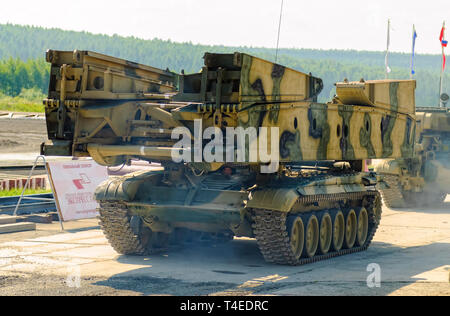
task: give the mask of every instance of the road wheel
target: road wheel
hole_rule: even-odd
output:
[[[356,244],[359,246],[363,246],[364,244],[367,239],[368,233],[368,214],[367,210],[363,207],[358,211],[357,220],[357,233]]]
[[[319,236],[320,234],[319,243],[319,250],[321,254],[327,254],[330,249],[332,241],[333,229],[332,220],[330,214],[326,211],[322,216],[320,221],[320,225]]]
[[[303,221],[301,217],[300,216],[296,216],[293,221],[291,227],[289,234],[290,240],[290,244],[292,251],[293,255],[297,261],[301,256],[303,252],[305,236],[305,230]]]
[[[147,253],[151,253],[159,250],[167,248],[169,244],[169,234],[158,232],[153,232],[145,223],[142,217],[134,215],[136,216],[131,216],[130,223],[131,228],[133,232],[140,241],[141,245],[145,248]]]
[[[318,248],[319,240],[319,225],[317,217],[314,215],[310,215],[307,221],[306,229],[305,234],[305,238],[304,257],[312,258],[315,254]]]
[[[340,210],[335,213],[333,220],[333,229],[332,248],[334,251],[338,251],[342,249],[345,235],[345,221],[343,213]]]
[[[356,240],[357,230],[357,217],[355,212],[352,208],[347,214],[345,221],[345,232],[344,247],[348,249],[352,248],[354,245]]]

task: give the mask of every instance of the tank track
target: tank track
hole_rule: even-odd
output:
[[[146,250],[141,241],[138,235],[134,233],[130,223],[130,218],[127,207],[123,204],[119,203],[101,202],[98,210],[100,215],[100,225],[107,239],[116,252],[126,255],[142,255],[146,254]]]
[[[383,175],[383,178],[389,187],[381,190],[381,195],[386,206],[390,208],[401,208],[406,207],[405,201],[397,176],[393,175]]]
[[[267,262],[286,265],[302,265],[328,259],[335,257],[358,252],[366,250],[369,246],[379,225],[381,217],[381,199],[378,191],[367,191],[369,192],[338,194],[333,194],[309,196],[300,198],[298,202],[307,203],[311,203],[323,201],[340,201],[343,199],[362,199],[367,197],[368,205],[365,206],[368,212],[369,229],[366,241],[362,246],[358,246],[348,249],[342,249],[336,252],[332,252],[322,255],[316,255],[311,258],[304,258],[296,259],[293,254],[291,248],[289,235],[287,229],[287,224],[288,214],[284,212],[275,211],[260,209],[253,209],[252,216],[254,234],[262,254]],[[312,212],[317,215],[328,210],[322,210]]]
[[[365,205],[369,216],[369,231],[364,245],[359,247],[354,247],[350,249],[343,249],[337,252],[333,252],[323,255],[317,255],[311,258],[301,258],[297,261],[291,253],[287,225],[288,214],[281,212],[259,209],[252,209],[253,228],[256,239],[262,253],[266,261],[279,264],[300,265],[314,262],[361,251],[366,250],[370,243],[378,227],[381,216],[381,200],[378,192],[374,191],[343,194],[332,194],[311,196],[299,198],[298,203],[311,203],[323,201],[341,201],[345,199],[359,200],[364,198],[368,201],[368,205]],[[142,237],[136,234],[131,224],[131,218],[125,204],[118,202],[101,202],[99,210],[100,224],[104,234],[115,251],[121,254],[128,255],[143,255],[159,253],[168,249],[160,247],[148,247],[146,242],[142,240]],[[317,214],[326,210],[314,212]]]
[[[101,202],[98,209],[99,213],[100,224],[105,236],[114,250],[120,254],[127,255],[144,255],[161,253],[170,249],[175,249],[181,245],[186,244],[216,244],[225,243],[233,239],[233,235],[192,233],[187,237],[176,239],[176,235],[173,234],[162,240],[156,238],[153,240],[146,240],[144,234],[137,234],[133,228],[131,222],[131,217],[128,212],[128,208],[125,204],[116,202]],[[170,241],[169,237],[174,237]],[[148,228],[147,233],[150,231]]]
[[[407,192],[403,193],[402,189],[399,182],[398,177],[394,175],[384,175],[383,177],[384,181],[388,184],[389,188],[380,190],[384,202],[387,207],[391,208],[420,207],[433,206],[437,206],[443,203],[445,199],[447,194],[441,192],[437,192],[433,194],[424,192]]]

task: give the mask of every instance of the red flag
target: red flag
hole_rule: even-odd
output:
[[[439,39],[441,43],[441,44],[443,47],[447,47],[448,41],[444,40],[444,35],[445,27],[442,27]]]
[[[443,70],[445,69],[446,59],[444,51],[444,47],[447,47],[448,41],[447,42],[444,38],[445,26],[443,26],[441,30],[441,31],[440,35],[439,40],[441,43],[443,54],[443,64],[442,68]]]

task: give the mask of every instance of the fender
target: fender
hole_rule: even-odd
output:
[[[370,173],[359,173],[359,174],[348,176],[340,176],[323,179],[314,180],[304,185],[291,188],[270,188],[254,191],[250,194],[247,208],[258,208],[284,212],[289,212],[300,196],[308,196],[320,194],[331,194],[357,192],[364,192],[374,188],[378,185],[385,186],[381,176]]]
[[[282,188],[269,188],[271,189],[266,189],[254,191],[250,194],[248,203],[247,204],[247,208],[252,208],[259,209],[257,208],[272,210],[277,211],[286,212],[290,211],[295,203],[299,197],[299,195],[295,188],[290,189]]]
[[[123,201],[128,202],[133,201],[140,185],[142,185],[145,181],[149,180],[153,177],[163,174],[163,169],[141,171],[139,171],[125,176],[117,177],[111,177],[107,180],[101,183],[96,189],[95,193],[95,197],[97,201]]]

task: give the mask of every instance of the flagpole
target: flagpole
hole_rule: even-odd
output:
[[[279,44],[280,32],[282,19],[283,7],[284,0],[282,0],[281,3],[280,15],[279,22],[278,32],[277,41],[276,51],[275,62],[277,62],[278,54]]]
[[[387,80],[388,78],[389,69],[388,62],[389,49],[390,39],[390,19],[388,19],[388,23],[387,38],[387,44],[385,60],[385,76]]]
[[[443,104],[441,100],[441,97],[443,89],[443,83],[444,65],[444,57],[445,59],[444,44],[443,46],[441,41],[442,55],[442,62],[441,71],[440,82],[439,99],[439,106],[442,107],[443,107]],[[445,33],[445,20],[443,23],[443,30]],[[444,40],[444,37],[441,39]]]
[[[414,39],[415,35],[415,27],[413,23],[412,40],[412,49],[411,62],[410,75],[410,79],[413,79],[413,67],[414,51],[414,43],[415,37]]]

